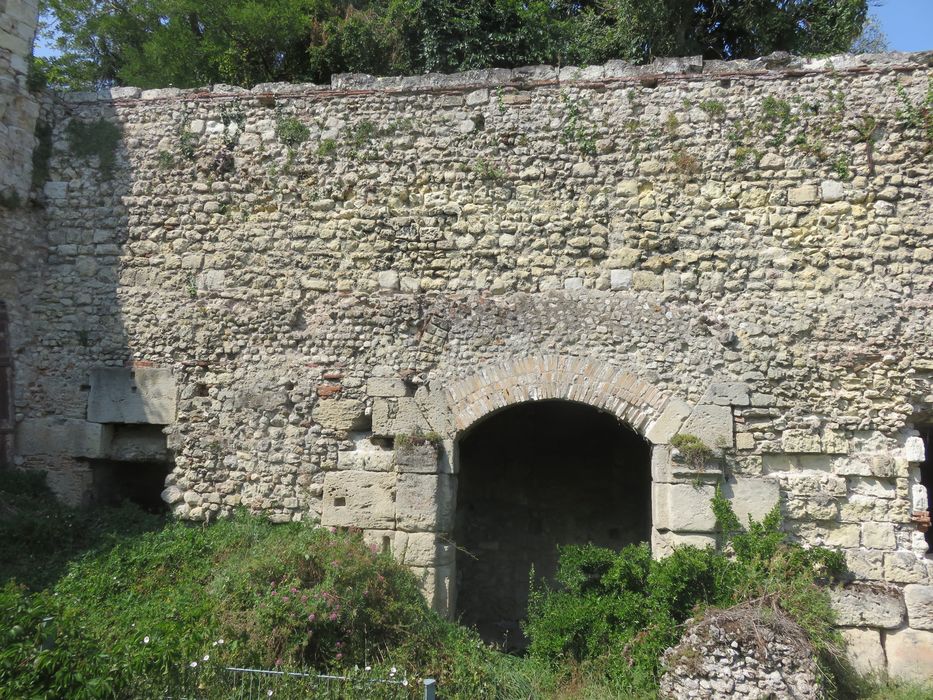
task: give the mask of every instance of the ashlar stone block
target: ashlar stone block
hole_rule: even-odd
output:
[[[904,596],[908,614],[909,626],[915,629],[929,630],[933,631],[933,585],[909,584],[904,588]]]
[[[395,513],[396,477],[394,473],[387,473],[367,471],[336,471],[325,474],[321,524],[325,526],[383,529],[395,527]]]
[[[648,428],[645,434],[646,439],[655,445],[667,444],[670,440],[680,429],[691,410],[689,404],[676,398],[668,401],[659,417]]]
[[[711,448],[730,447],[734,446],[732,409],[728,406],[724,406],[705,404],[701,404],[696,406],[687,418],[679,432],[685,434],[695,435]]]
[[[779,484],[773,479],[754,477],[733,476],[725,481],[722,487],[722,494],[731,501],[732,507],[740,521],[745,525],[750,517],[757,521],[761,521],[774,507],[779,502],[780,496]]]
[[[830,590],[830,600],[837,617],[837,624],[844,626],[873,627],[887,629],[896,629],[903,623],[906,612],[904,602],[899,591],[893,587],[857,583],[849,586]]]
[[[396,505],[397,525],[399,530],[411,532],[448,532],[452,530],[454,518],[457,478],[446,474],[429,474],[403,473],[398,475]]]
[[[849,661],[856,672],[862,675],[875,675],[884,674],[886,667],[885,653],[881,643],[881,632],[874,629],[850,628],[842,628],[841,633],[846,643],[846,651]]]
[[[360,401],[355,399],[337,399],[331,398],[319,400],[312,410],[312,418],[323,427],[342,432],[361,429],[366,427],[365,405]]]
[[[895,679],[924,683],[933,680],[933,632],[906,628],[886,634],[885,647],[888,664],[888,674]]]
[[[430,532],[408,532],[398,531],[394,539],[394,555],[398,561],[410,566],[417,566],[430,567],[453,564],[455,557],[455,547],[452,541],[436,533]]]
[[[653,501],[653,524],[656,529],[686,532],[712,532],[715,528],[715,517],[712,510],[711,502],[716,490],[712,485],[674,484],[653,483],[652,487]]]
[[[429,474],[439,472],[439,466],[437,449],[431,443],[398,447],[395,451],[395,460],[398,471],[402,473],[420,473]]]
[[[176,387],[172,370],[165,368],[98,368],[90,372],[90,391],[88,399],[88,420],[101,423],[130,423],[166,425],[175,422],[176,406]]]
[[[56,417],[23,420],[17,427],[16,440],[16,450],[19,455],[66,455],[74,457],[101,458],[107,456],[112,436],[112,427],[98,423],[75,419]]]
[[[450,617],[456,609],[455,590],[455,579],[456,575],[455,563],[432,567],[411,567],[429,607],[445,617]]]

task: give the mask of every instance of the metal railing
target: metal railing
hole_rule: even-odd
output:
[[[406,678],[379,678],[363,673],[356,675],[321,674],[310,672],[287,671],[234,667],[225,667],[206,677],[203,672],[185,669],[176,680],[173,691],[165,695],[165,700],[209,700],[222,697],[226,700],[409,700],[415,699],[436,700],[438,687],[435,679],[421,680],[422,693]]]

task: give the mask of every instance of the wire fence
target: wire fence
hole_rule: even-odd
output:
[[[406,678],[378,678],[363,672],[352,675],[337,675],[231,667],[227,667],[207,673],[199,669],[183,669],[173,681],[171,690],[163,697],[168,700],[278,700],[437,700],[437,682],[433,679],[426,679],[414,684]]]

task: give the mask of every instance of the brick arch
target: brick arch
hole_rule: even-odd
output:
[[[481,369],[475,374],[448,387],[447,397],[453,416],[454,428],[458,433],[463,432],[485,417],[511,405],[537,400],[560,399],[586,404],[609,412],[644,436],[661,415],[670,399],[658,389],[622,369],[600,361],[566,356],[544,356],[524,358]]]

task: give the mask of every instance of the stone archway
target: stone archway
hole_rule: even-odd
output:
[[[456,570],[450,583],[449,611],[478,626],[488,640],[521,645],[517,621],[525,607],[530,563],[547,579],[554,573],[557,545],[588,542],[613,547],[646,540],[661,553],[668,547],[672,491],[685,485],[675,484],[668,443],[689,418],[692,408],[628,372],[603,362],[555,356],[522,359],[487,368],[449,387],[446,392],[454,429],[452,471],[458,479],[453,537],[457,547]],[[688,486],[688,501],[697,501],[697,511],[708,510],[708,492]],[[573,471],[578,479],[561,490],[561,469]],[[594,443],[575,451],[574,434]],[[711,530],[711,523],[697,522],[697,530]]]

